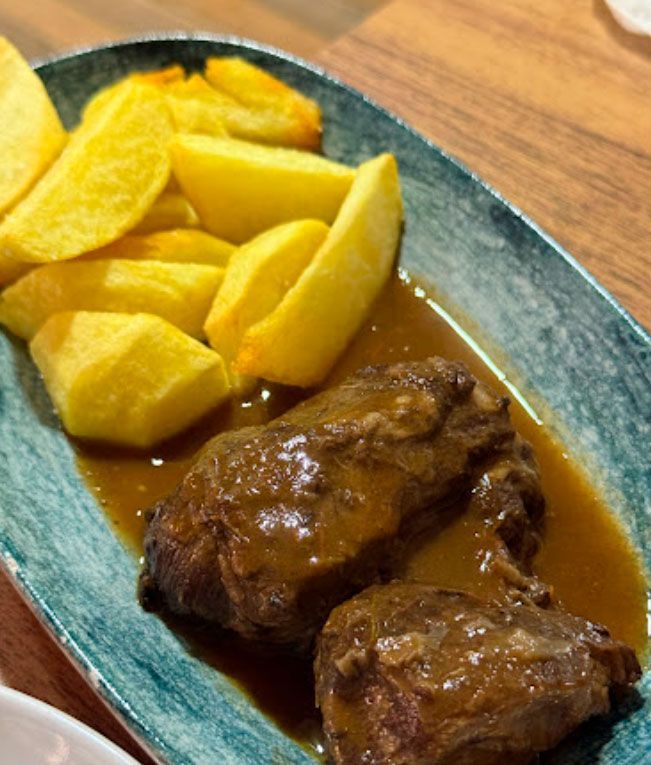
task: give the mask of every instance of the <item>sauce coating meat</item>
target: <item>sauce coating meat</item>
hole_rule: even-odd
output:
[[[536,753],[549,749],[589,716],[609,711],[609,688],[629,685],[640,677],[640,669],[632,648],[611,639],[606,629],[557,609],[545,610],[528,604],[502,605],[467,594],[414,583],[395,583],[371,587],[334,610],[320,635],[315,668],[317,701],[322,711],[330,754],[336,765],[489,765],[529,763]]]
[[[543,503],[531,454],[517,439],[507,411],[508,401],[477,381],[462,364],[434,358],[425,361],[369,367],[299,405],[268,425],[224,433],[210,441],[178,488],[151,511],[145,538],[146,567],[140,584],[143,601],[152,608],[164,607],[175,613],[196,616],[235,631],[248,639],[308,646],[332,608],[361,589],[387,575],[403,550],[402,542],[418,530],[442,524],[467,496],[503,539],[504,555],[498,556],[511,585],[535,598],[545,597],[541,587],[527,577],[528,564],[536,548]],[[495,501],[497,495],[508,497],[510,504]],[[510,547],[517,555],[511,563]]]

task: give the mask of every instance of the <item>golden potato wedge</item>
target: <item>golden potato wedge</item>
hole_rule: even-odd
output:
[[[134,260],[153,260],[177,263],[191,263],[215,266],[222,268],[226,266],[231,256],[238,249],[233,245],[198,229],[177,228],[165,231],[159,231],[145,235],[129,234],[106,246],[82,256],[83,260],[114,259],[118,258]]]
[[[224,111],[222,118],[229,135],[236,138],[262,144],[311,151],[318,147],[304,139],[291,120],[287,119],[284,115],[265,110],[254,110],[236,103]],[[223,97],[221,93],[216,94]]]
[[[81,125],[87,125],[91,123],[96,116],[104,110],[109,102],[113,99],[120,90],[124,89],[129,78],[125,77],[112,84],[101,89],[93,95],[82,109],[80,124],[74,129],[73,134],[79,130]]]
[[[296,281],[324,240],[329,230],[327,224],[317,220],[303,220],[280,225],[261,234],[238,249],[229,262],[222,284],[218,291],[204,325],[204,331],[211,345],[224,358],[227,368],[237,355],[241,338],[249,326],[258,322],[274,310],[288,290]]]
[[[298,124],[295,115],[278,110],[253,108],[247,106],[225,93],[214,88],[200,74],[193,74],[185,81],[171,83],[163,88],[176,122],[177,129],[182,132],[201,133],[218,137],[226,135],[264,144],[311,149],[318,147],[319,139],[307,134],[302,124]]]
[[[316,218],[328,223],[333,221],[355,175],[354,170],[316,155],[284,148],[263,146],[238,140],[179,134],[172,139],[170,146],[174,174],[186,195],[196,210],[205,228],[215,235],[237,244],[244,242],[265,230],[281,223],[303,218]]]
[[[133,82],[120,90],[94,118],[80,126],[61,155],[25,198],[11,211],[0,225],[0,254],[24,262],[46,262],[72,258],[116,239],[140,221],[167,183],[170,173],[170,164],[167,143],[173,132],[169,109],[155,87]]]
[[[188,79],[170,83],[163,90],[173,117],[176,129],[181,132],[196,133],[210,135],[218,137],[227,137],[228,133],[224,118],[230,99],[222,96],[211,88],[199,74],[193,74]],[[239,108],[238,104],[233,102],[234,107]]]
[[[68,137],[42,82],[16,49],[5,38],[0,36],[0,158],[0,215],[17,203],[28,191],[59,154]]]
[[[205,78],[213,87],[246,106],[253,112],[266,116],[268,135],[275,137],[267,142],[313,150],[317,150],[320,145],[322,128],[321,121],[321,112],[317,103],[261,69],[241,58],[233,57],[220,57],[207,59],[205,70]],[[235,135],[253,139],[250,133],[246,135],[233,131],[227,123],[230,132]]]
[[[187,198],[180,192],[165,189],[154,202],[140,222],[135,227],[131,229],[131,233],[143,234],[175,228],[192,228],[199,225],[199,217]]]
[[[158,262],[153,260],[117,260],[80,261],[50,264],[31,271],[0,294],[0,321],[18,336],[29,340],[52,314],[64,311],[77,310],[133,313],[144,312],[159,315],[194,337],[203,337],[203,324],[224,274],[224,269],[203,265]]]
[[[30,343],[32,357],[42,373],[47,389],[67,431],[74,436],[142,448],[148,447],[181,431],[218,404],[228,395],[229,385],[223,362],[218,354],[159,317],[148,314],[129,314],[80,311],[59,313],[49,319]]]
[[[304,111],[315,124],[320,121],[320,107],[317,103],[264,70],[240,57],[211,57],[206,60],[204,75],[209,84],[247,106],[258,108],[283,109],[284,105],[289,104],[297,111]]]
[[[402,206],[396,161],[392,155],[384,154],[360,165],[354,182],[326,239],[310,263],[273,312],[245,332],[233,369],[237,372],[287,384],[308,387],[321,382],[359,327],[389,276],[399,241],[402,217]]]
[[[148,71],[134,72],[110,85],[103,88],[93,95],[86,104],[82,113],[82,121],[87,121],[100,111],[117,92],[120,88],[124,87],[125,83],[133,81],[160,87],[185,79],[184,69],[180,65],[174,64],[164,68]]]
[[[175,73],[166,74],[167,70],[162,70],[149,73],[135,73],[100,91],[86,104],[83,114],[84,120],[90,119],[128,82],[137,81],[155,85],[166,99],[176,130],[183,132],[193,132],[210,134],[222,137],[228,135],[222,117],[225,108],[232,104],[237,108],[242,109],[235,101],[218,93],[198,74],[191,75],[186,79],[183,75],[183,69],[179,78]]]

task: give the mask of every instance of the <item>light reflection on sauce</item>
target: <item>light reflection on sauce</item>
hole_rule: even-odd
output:
[[[391,280],[367,321],[325,383],[334,384],[359,367],[376,363],[421,359],[433,354],[464,361],[475,375],[512,399],[511,412],[516,427],[534,447],[540,465],[547,506],[544,544],[534,567],[541,579],[553,586],[556,598],[571,611],[606,625],[615,637],[626,641],[642,652],[646,644],[646,591],[640,564],[622,530],[584,474],[540,422],[538,414],[487,356],[451,326],[445,312],[403,273]],[[143,510],[170,492],[182,477],[199,447],[211,436],[224,429],[264,423],[306,397],[310,393],[265,384],[247,400],[227,404],[180,437],[144,455],[78,444],[80,470],[124,540],[140,555],[143,526]],[[199,629],[176,626],[187,637],[191,649],[222,671],[232,676],[285,731],[299,740],[310,738],[317,721],[311,702],[310,667],[295,660],[258,655],[232,641],[214,641]],[[441,586],[462,587],[479,592],[490,590],[490,584],[480,571],[484,554],[477,531],[466,517],[460,516],[433,539],[414,547],[406,566],[409,576]],[[274,673],[265,671],[273,663]],[[282,682],[291,676],[296,682]]]

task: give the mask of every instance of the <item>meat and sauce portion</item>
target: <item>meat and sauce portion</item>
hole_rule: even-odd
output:
[[[546,588],[530,576],[530,561],[538,546],[543,501],[532,451],[517,437],[508,415],[508,401],[474,378],[463,365],[434,357],[424,361],[368,367],[299,405],[267,425],[222,433],[208,443],[177,489],[151,510],[145,538],[146,567],[141,580],[141,596],[147,606],[201,618],[258,641],[308,646],[333,607],[370,584],[391,575],[409,538],[427,528],[430,533],[464,507],[482,518],[484,528],[501,540],[492,565],[499,566],[506,588],[538,601],[547,599]]]
[[[460,360],[479,379],[491,381],[493,402],[512,396],[508,412],[522,438],[514,433],[505,408],[491,418],[494,444],[488,453],[472,462],[448,500],[433,503],[433,511],[414,509],[409,522],[393,524],[399,527],[375,575],[378,580],[396,578],[416,587],[461,590],[481,598],[482,608],[533,609],[531,603],[541,604],[538,620],[571,619],[561,608],[608,625],[614,636],[631,644],[642,654],[646,639],[645,581],[638,557],[589,476],[544,426],[518,391],[504,385],[498,374],[432,308],[426,291],[395,275],[324,387],[337,392],[325,400],[331,412],[343,418],[342,385],[348,378],[357,381],[347,395],[361,399],[373,385],[354,371],[371,364],[389,369],[420,364],[433,353]],[[141,454],[77,443],[81,471],[108,515],[137,556],[143,553],[144,507],[163,507],[148,526],[166,544],[164,556],[155,561],[158,575],[166,571],[165,592],[152,577],[154,605],[186,615],[198,613],[172,600],[181,592],[194,608],[202,596],[200,587],[185,587],[184,575],[202,577],[224,597],[224,609],[244,608],[259,582],[272,582],[277,572],[265,570],[253,578],[239,564],[226,592],[221,582],[222,561],[211,553],[245,552],[245,539],[231,539],[227,546],[215,533],[228,518],[220,509],[217,523],[190,488],[189,477],[202,466],[196,477],[207,481],[214,466],[226,470],[226,444],[246,443],[237,430],[263,439],[265,431],[303,432],[314,449],[313,433],[325,431],[325,422],[317,422],[319,396],[295,410],[302,414],[296,422],[290,410],[306,398],[307,393],[264,383],[247,398],[220,408],[182,437]],[[310,653],[288,653],[282,646],[246,640],[229,631],[217,630],[215,621],[197,622],[181,617],[168,620],[193,653],[233,678],[288,735],[321,752],[321,718],[314,708]],[[350,442],[345,452],[338,441],[331,453],[310,452],[319,465],[333,464],[339,477],[355,475],[341,464],[356,454]],[[400,456],[423,454],[416,432],[399,443]],[[284,550],[297,555],[302,544],[289,528]],[[268,441],[267,453],[276,455],[288,448]],[[353,465],[375,465],[380,450],[365,459]],[[209,438],[222,433],[205,448],[198,462],[194,454]],[[297,591],[305,584],[299,576],[285,584]],[[482,397],[485,386],[475,384],[469,398]],[[362,418],[365,405],[360,400],[350,407]],[[188,565],[190,553],[197,554],[204,566]],[[382,492],[372,486],[367,496],[374,501]],[[187,511],[182,510],[178,493],[189,499]],[[367,436],[379,439],[382,431],[366,429]],[[555,730],[548,716],[540,716],[552,734]],[[400,490],[403,498],[410,497],[408,484]],[[515,762],[515,757],[505,753],[502,762]],[[359,552],[370,552],[361,538]],[[267,629],[255,623],[256,636]],[[313,496],[312,511],[322,508]],[[534,717],[527,707],[527,727]],[[345,503],[337,507],[346,518]],[[321,501],[333,493],[330,487]]]
[[[475,379],[462,363],[436,358],[366,367],[264,425],[227,431],[208,442],[179,486],[148,513],[141,597],[146,606],[198,618],[257,642],[310,648],[317,633],[316,699],[322,713],[329,753],[336,765],[464,765],[527,764],[532,756],[551,747],[588,717],[609,711],[609,688],[630,686],[641,672],[633,649],[611,639],[607,629],[564,611],[554,602],[551,590],[532,573],[531,563],[540,546],[545,504],[534,453],[512,426],[507,399]],[[481,565],[490,568],[494,585],[490,599],[412,581],[385,583],[393,577],[409,578],[404,555],[418,538],[438,535],[459,513],[467,516],[489,552]]]
[[[640,677],[640,668],[632,648],[613,640],[604,628],[566,612],[524,604],[502,605],[464,593],[411,582],[373,586],[334,610],[320,635],[315,666],[317,700],[322,712],[329,751],[335,765],[411,765],[415,763],[443,765],[525,765],[537,754],[554,746],[586,718],[610,710],[609,689],[628,686]]]

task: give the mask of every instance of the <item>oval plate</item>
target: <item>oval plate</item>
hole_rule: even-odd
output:
[[[239,40],[201,35],[141,40],[78,52],[37,67],[68,128],[74,125],[84,102],[97,90],[133,70],[157,68],[176,62],[198,70],[208,55],[240,55],[265,68],[317,99],[324,112],[324,153],[351,165],[382,151],[394,151],[400,166],[407,220],[400,265],[436,287],[437,297],[455,319],[498,358],[509,379],[524,391],[574,455],[592,471],[649,567],[649,481],[647,467],[651,405],[651,340],[644,330],[571,258],[520,213],[470,173],[393,116],[314,67],[275,50]],[[232,683],[187,652],[181,640],[153,615],[142,612],[135,599],[138,562],[124,548],[80,480],[73,455],[24,346],[0,334],[0,553],[7,569],[41,617],[144,746],[163,762],[203,764],[313,763],[312,756],[280,732]],[[651,716],[639,699],[630,713],[590,723],[548,758],[553,763],[651,763]],[[651,682],[648,671],[639,687],[643,699],[649,698]]]

